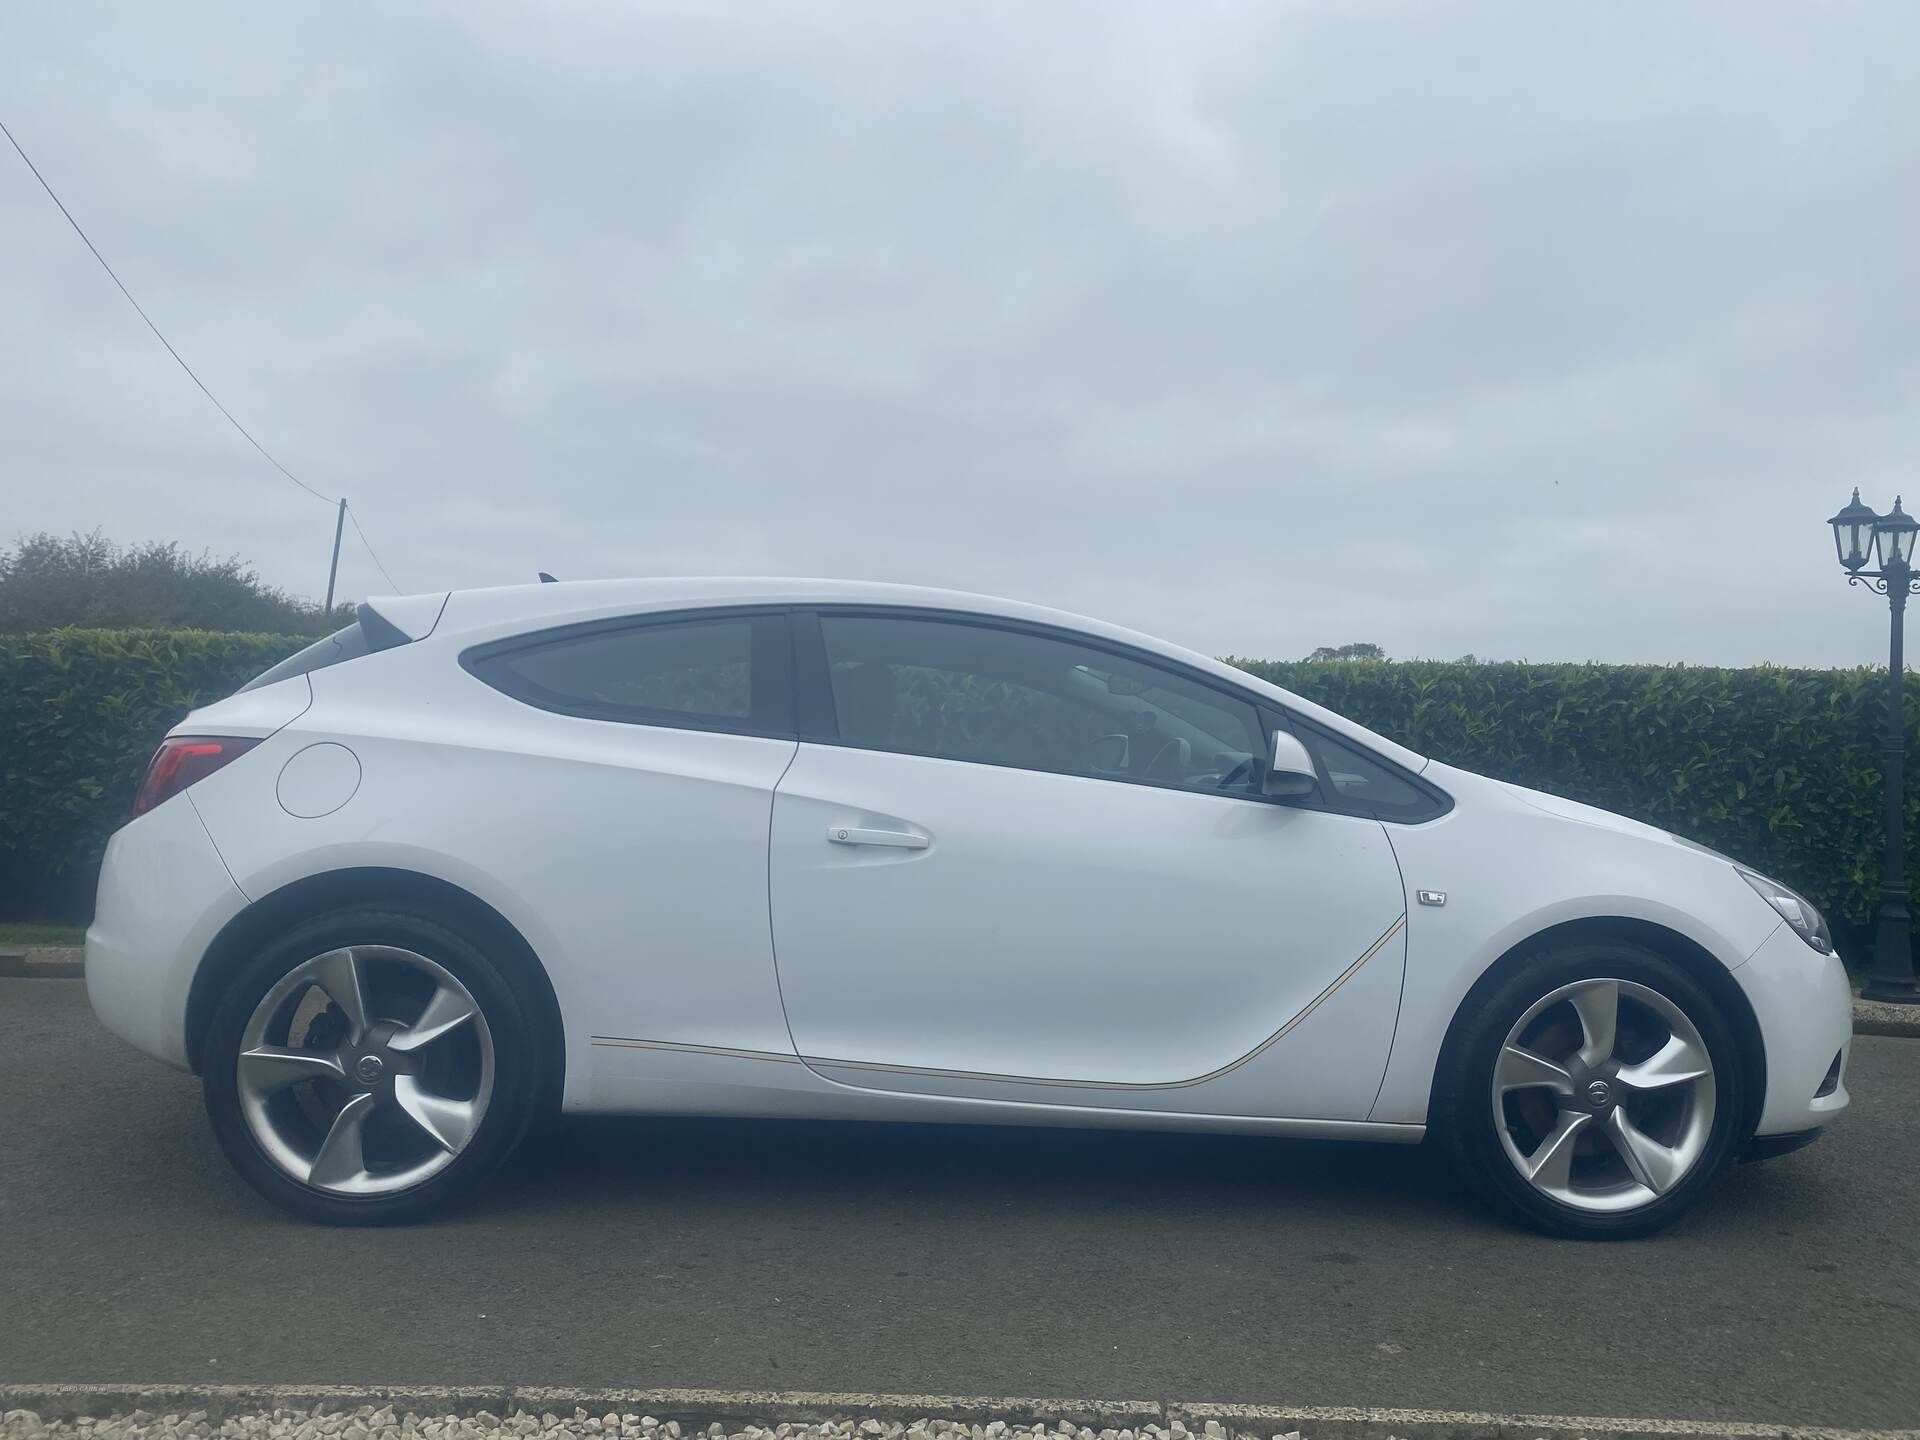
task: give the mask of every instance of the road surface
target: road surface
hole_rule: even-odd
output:
[[[0,1382],[94,1381],[564,1384],[1205,1400],[1882,1426],[1920,1425],[1920,1040],[1860,1038],[1851,1075],[1855,1112],[1810,1150],[1738,1171],[1685,1226],[1647,1243],[1577,1245],[1517,1231],[1453,1189],[1421,1150],[1232,1137],[684,1120],[570,1122],[454,1218],[406,1230],[340,1232],[283,1219],[231,1173],[210,1138],[195,1081],[136,1055],[96,1025],[78,981],[0,979]]]

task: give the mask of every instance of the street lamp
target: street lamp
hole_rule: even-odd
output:
[[[1902,510],[1898,496],[1891,513],[1882,517],[1861,503],[1857,487],[1849,504],[1831,519],[1839,562],[1846,571],[1850,585],[1863,585],[1889,598],[1891,614],[1890,658],[1885,738],[1886,828],[1882,896],[1877,912],[1874,956],[1863,998],[1885,1002],[1920,1005],[1912,958],[1904,841],[1904,754],[1905,746],[1903,624],[1907,599],[1916,588],[1916,573],[1911,563],[1920,524]],[[1868,571],[1869,547],[1880,568]]]

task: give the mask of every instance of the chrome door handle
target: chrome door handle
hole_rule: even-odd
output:
[[[884,846],[911,849],[923,849],[928,847],[930,842],[927,836],[906,832],[835,826],[827,830],[828,841],[838,844]]]

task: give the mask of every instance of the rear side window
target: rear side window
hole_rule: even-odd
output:
[[[790,649],[784,616],[740,615],[717,618],[587,627],[489,648],[467,657],[467,668],[484,682],[529,705],[566,714],[638,724],[776,734],[791,733]]]

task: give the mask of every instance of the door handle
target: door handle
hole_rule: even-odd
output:
[[[908,832],[834,826],[828,828],[827,837],[830,842],[840,844],[881,846],[911,849],[925,849],[930,845],[929,837]]]

